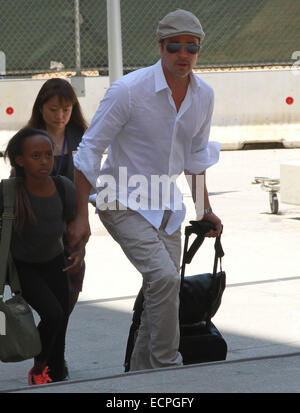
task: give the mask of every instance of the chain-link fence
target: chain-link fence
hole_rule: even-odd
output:
[[[207,34],[198,59],[197,67],[288,65],[293,65],[292,55],[294,51],[300,50],[300,0],[120,0],[122,28],[123,62],[125,71],[153,64],[159,58],[155,32],[158,21],[167,13],[178,8],[189,10],[198,16]],[[107,19],[106,0],[13,0],[0,0],[0,51],[4,52],[6,59],[6,75],[28,75],[56,71],[74,71],[95,70],[107,73],[108,64],[107,41]]]
[[[78,69],[78,56],[80,56],[80,69],[96,69],[107,68],[107,45],[106,0],[83,0],[76,2],[72,0],[16,0],[12,1],[0,0],[1,7],[0,14],[0,48],[6,55],[6,66],[7,74],[20,74],[46,72],[53,70],[73,70]]]

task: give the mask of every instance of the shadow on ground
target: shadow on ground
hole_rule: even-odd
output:
[[[228,285],[223,296],[223,302],[218,313],[214,318],[214,322],[222,333],[228,344],[228,361],[252,358],[257,359],[272,357],[300,352],[300,338],[299,315],[296,300],[300,277],[263,280],[256,282],[248,282]],[[71,380],[85,380],[108,377],[122,374],[127,338],[131,321],[134,296],[79,302],[71,316],[68,330],[66,356],[69,366]],[[27,385],[26,376],[32,364],[30,360],[19,363],[0,364],[0,391],[21,388]]]

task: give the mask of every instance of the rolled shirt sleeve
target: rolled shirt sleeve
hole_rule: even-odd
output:
[[[196,135],[192,138],[191,152],[187,157],[185,163],[185,169],[194,174],[199,174],[211,166],[217,163],[219,159],[219,155],[221,146],[218,142],[209,141],[210,130],[214,104],[214,97],[213,90],[209,87],[209,94],[207,98],[209,99],[209,106],[206,117],[200,129]]]

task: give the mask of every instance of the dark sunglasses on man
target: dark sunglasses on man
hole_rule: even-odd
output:
[[[175,43],[171,42],[166,44],[166,48],[168,52],[172,54],[177,53],[181,50],[181,49],[183,45],[186,51],[187,52],[191,54],[195,54],[199,52],[200,47],[201,46],[194,43],[184,43],[186,44],[179,43]]]

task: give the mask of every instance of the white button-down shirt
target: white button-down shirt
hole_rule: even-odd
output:
[[[180,198],[180,209],[178,205],[178,188],[168,197],[159,192],[160,200],[156,199],[153,177],[172,177],[180,175],[185,168],[193,174],[199,174],[218,161],[220,146],[217,142],[208,142],[213,108],[213,89],[194,74],[190,74],[190,82],[185,98],[177,112],[170,89],[167,83],[159,60],[155,65],[132,72],[113,83],[107,91],[96,112],[89,127],[85,133],[74,157],[75,167],[82,172],[94,188],[98,186],[97,206],[101,208],[104,192],[107,196],[107,202],[117,200],[131,208],[136,210],[156,228],[160,226],[165,208],[171,209],[172,213],[165,230],[170,234],[179,227],[185,216],[185,208]],[[102,155],[108,147],[108,156],[100,170]],[[104,185],[105,189],[99,187]]]

